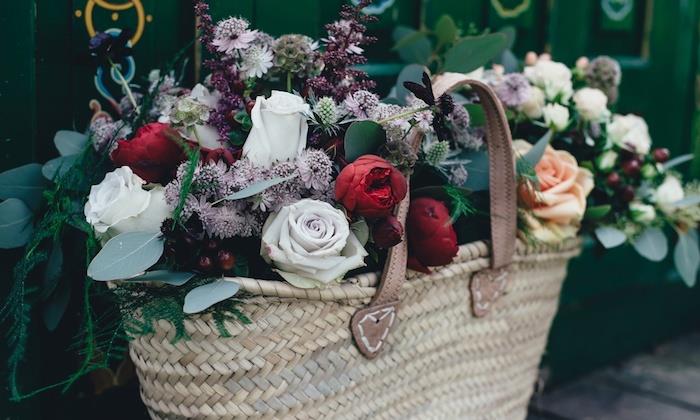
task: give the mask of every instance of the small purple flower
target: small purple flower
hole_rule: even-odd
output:
[[[530,83],[524,75],[520,73],[510,73],[505,75],[495,87],[494,90],[499,99],[508,107],[515,108],[527,101],[530,95]]]
[[[99,32],[92,37],[89,42],[89,50],[90,54],[96,62],[98,66],[110,67],[114,63],[118,63],[131,54],[131,49],[129,44],[132,34],[129,29],[122,29],[118,36],[103,32]]]
[[[218,51],[227,54],[232,54],[234,50],[242,50],[247,48],[256,38],[256,31],[252,30],[248,30],[249,23],[246,19],[230,17],[218,23],[215,28],[212,44]]]

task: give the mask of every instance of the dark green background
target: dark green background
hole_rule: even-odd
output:
[[[529,9],[515,18],[503,18],[496,13],[491,0],[397,0],[370,29],[380,40],[368,53],[372,63],[368,68],[386,90],[401,65],[391,50],[391,29],[398,24],[417,26],[423,21],[429,26],[444,13],[450,13],[460,26],[497,29],[510,24],[519,30],[515,51],[521,57],[527,50],[550,51],[557,60],[572,64],[581,55],[611,54],[622,63],[623,75],[618,111],[639,113],[647,119],[655,144],[670,148],[673,153],[686,153],[694,149],[695,82],[698,58],[697,54],[698,0],[670,1],[635,0],[631,14],[619,23],[604,16],[600,0],[531,0]],[[654,264],[642,260],[629,249],[617,249],[598,257],[588,245],[583,256],[572,262],[562,296],[561,307],[554,324],[545,360],[552,382],[558,382],[602,364],[613,362],[666,338],[698,327],[700,316],[700,288],[689,290],[681,284],[670,263]],[[87,35],[84,16],[77,17],[75,12],[84,10],[88,0],[4,0],[0,2],[0,30],[3,60],[0,66],[0,171],[33,160],[45,161],[57,154],[52,145],[53,133],[60,128],[83,130],[89,117],[88,100],[98,96],[92,81],[93,69],[86,57]],[[214,18],[240,14],[250,19],[254,26],[274,34],[300,32],[315,36],[323,35],[322,25],[334,19],[342,0],[211,0]],[[173,56],[193,36],[194,22],[189,0],[140,0],[146,13],[152,17],[135,49],[138,79]],[[140,412],[133,387],[112,391],[97,399],[89,397],[89,388],[77,404],[86,407],[82,412],[101,412],[104,418],[123,418],[126,409]],[[51,361],[66,358],[64,349],[46,348],[48,333],[34,339],[34,361],[28,367],[28,376],[36,382],[53,370]],[[135,27],[137,17],[133,9],[119,12],[115,22],[111,12],[97,7],[93,16],[98,30],[113,27]],[[65,418],[57,398],[32,401],[23,408],[23,417]],[[516,6],[524,0],[500,0],[507,9]],[[0,403],[0,417],[9,409]]]

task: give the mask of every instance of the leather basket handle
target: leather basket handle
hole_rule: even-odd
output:
[[[490,88],[482,82],[471,80],[461,74],[447,73],[436,78],[433,83],[435,97],[459,87],[468,85],[476,92],[485,111],[486,119],[486,140],[488,148],[489,167],[491,246],[491,267],[476,274],[476,283],[497,279],[505,283],[508,276],[508,269],[514,254],[517,229],[517,204],[516,185],[511,134],[502,105]],[[396,318],[400,291],[406,276],[408,249],[405,235],[402,242],[389,250],[387,261],[382,274],[377,291],[368,306],[357,311],[351,319],[351,328],[357,347],[364,356],[371,359],[377,356]],[[407,194],[395,211],[396,218],[405,226],[411,197]],[[417,131],[408,139],[416,150],[419,146],[424,134]],[[477,316],[481,316],[475,305],[473,310]]]

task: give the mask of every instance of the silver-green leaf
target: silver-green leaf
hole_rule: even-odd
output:
[[[238,292],[240,285],[234,281],[222,279],[214,282],[197,287],[193,289],[185,296],[183,310],[186,314],[192,314],[201,312],[215,304],[233,296]]]
[[[88,267],[87,273],[93,280],[104,281],[127,279],[139,275],[152,266],[160,259],[164,249],[164,241],[160,232],[126,232],[118,235],[109,240],[91,262]]]
[[[675,247],[674,252],[674,262],[677,269],[683,280],[688,287],[693,287],[696,282],[698,271],[700,267],[700,251],[698,248],[698,243],[696,238],[689,233],[684,233],[679,235],[678,242]]]
[[[152,282],[163,283],[175,286],[182,286],[195,276],[195,273],[187,272],[177,272],[169,270],[153,270],[139,276],[124,280],[130,282]]]
[[[24,202],[15,198],[10,198],[0,203],[0,248],[7,249],[20,247],[26,244],[30,237],[33,229],[32,223],[33,213]]]
[[[530,167],[534,167],[538,164],[551,140],[553,134],[552,130],[548,130],[533,146],[522,158],[532,166]]]
[[[595,229],[595,234],[598,239],[605,248],[608,249],[616,247],[621,245],[625,243],[627,239],[625,233],[618,229],[611,226],[601,226]]]
[[[41,171],[44,177],[49,180],[53,180],[62,176],[69,171],[75,163],[80,155],[76,154],[75,155],[63,156],[50,160],[44,164]]]
[[[297,175],[294,174],[286,177],[278,177],[258,182],[251,185],[237,192],[231,194],[225,197],[224,200],[230,200],[228,201],[238,200],[251,197],[256,195],[271,187],[282,183],[292,179]]]
[[[88,136],[79,132],[64,130],[60,130],[55,134],[54,143],[61,156],[67,156],[80,153],[85,147],[88,141]]]
[[[42,175],[42,165],[36,163],[32,163],[15,168],[0,173],[0,199],[16,198],[21,200],[31,208],[35,210],[40,206],[43,198],[43,192],[48,185],[47,181]]]
[[[657,262],[663,260],[666,256],[668,252],[668,242],[666,236],[660,228],[655,227],[651,227],[646,229],[631,242],[634,248],[640,255],[649,260]]]

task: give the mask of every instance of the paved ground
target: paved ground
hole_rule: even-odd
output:
[[[688,420],[700,420],[700,332],[676,340],[657,348],[654,352],[637,356],[619,366],[606,368],[588,375],[576,381],[533,398],[529,420]]]

